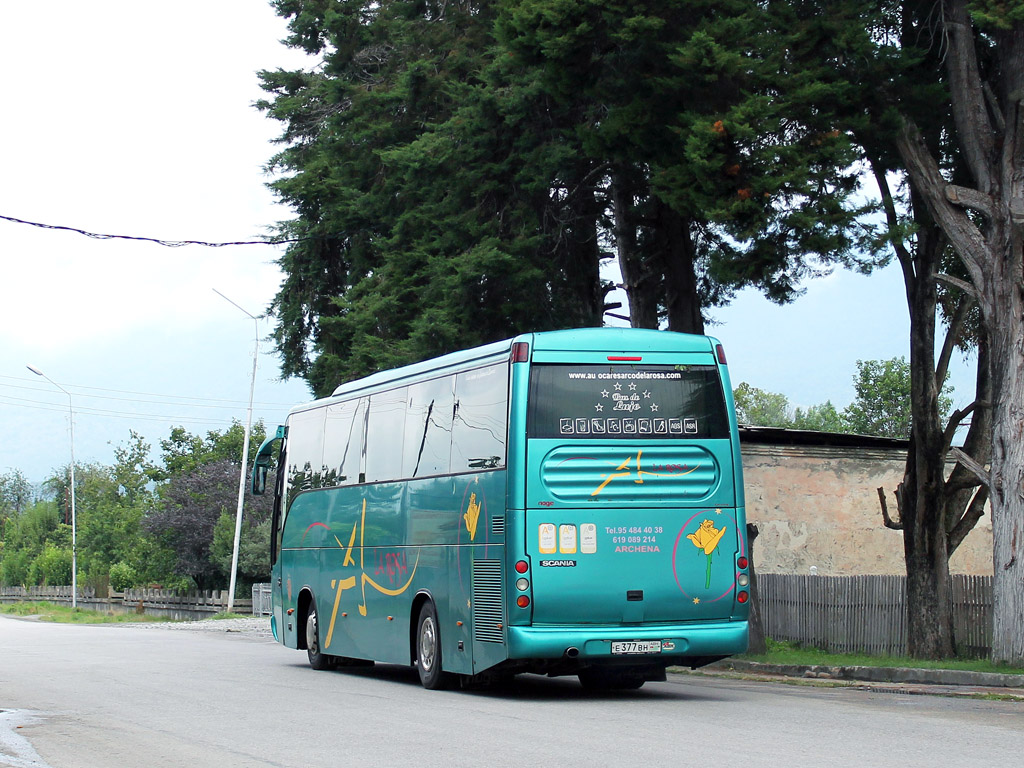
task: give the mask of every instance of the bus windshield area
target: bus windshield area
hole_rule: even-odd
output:
[[[530,438],[568,439],[728,439],[729,424],[719,371],[715,365],[581,365],[535,364],[531,371],[527,431]]]

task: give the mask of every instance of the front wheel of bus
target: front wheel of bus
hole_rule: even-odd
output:
[[[423,687],[432,690],[439,690],[451,687],[453,676],[442,671],[442,655],[440,634],[436,608],[432,602],[426,602],[421,609],[417,625],[416,642],[416,660],[417,670]]]
[[[306,639],[307,653],[310,666],[315,670],[324,670],[332,667],[331,658],[322,652],[319,638],[317,613],[315,599],[311,599],[306,621]]]

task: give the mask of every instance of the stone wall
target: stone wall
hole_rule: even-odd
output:
[[[808,574],[813,566],[819,575],[904,574],[902,532],[884,528],[876,488],[885,487],[891,516],[896,515],[893,491],[901,480],[906,454],[905,442],[864,440],[861,444],[788,444],[781,438],[774,443],[763,434],[757,443],[741,438],[748,522],[757,524],[760,533],[755,546],[755,565],[760,573]],[[975,575],[992,575],[992,532],[990,515],[986,514],[951,559],[951,572]]]

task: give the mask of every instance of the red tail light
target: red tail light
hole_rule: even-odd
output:
[[[642,361],[643,358],[640,356],[609,356],[606,358],[610,361],[621,362],[637,362]]]
[[[717,359],[719,364],[723,365],[727,364],[726,356],[724,351],[724,347],[720,344],[715,347]]]
[[[527,562],[522,560],[515,563],[515,569],[518,573],[522,574],[526,573],[529,567]]]
[[[530,604],[530,598],[525,595],[520,595],[517,599],[517,603],[518,607],[523,608],[527,608]]]
[[[737,594],[737,602],[744,604],[748,602],[749,596],[747,592],[742,591]]]
[[[528,342],[515,342],[512,346],[510,359],[512,363],[517,363],[528,362],[530,350]]]
[[[742,556],[737,559],[737,568],[744,569],[748,568],[749,563],[747,557]]]

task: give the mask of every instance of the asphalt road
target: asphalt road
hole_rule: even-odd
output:
[[[130,768],[134,766],[445,766],[558,766],[564,768],[615,766],[786,766],[811,768],[1020,765],[1024,738],[1024,704],[712,678],[681,676],[631,692],[595,694],[584,692],[574,678],[552,679],[526,676],[502,690],[433,692],[422,689],[413,671],[388,665],[355,672],[314,672],[305,665],[305,656],[252,633],[147,627],[60,625],[0,617],[0,766],[19,768]]]

